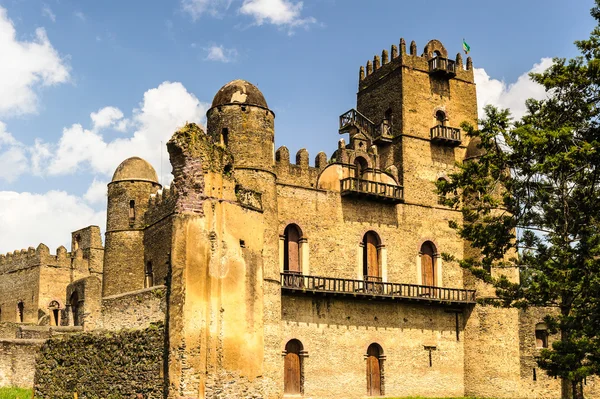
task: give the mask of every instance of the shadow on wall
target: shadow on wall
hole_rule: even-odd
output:
[[[396,227],[398,227],[398,218],[395,205],[372,201],[367,201],[359,199],[346,198],[342,198],[342,210],[344,222],[352,222],[365,223],[373,225],[386,225]]]
[[[451,333],[455,333],[457,326],[455,313],[445,308],[426,305],[392,303],[361,300],[337,300],[329,298],[317,298],[293,296],[283,296],[281,303],[281,319],[289,323],[326,325],[330,327],[349,327],[354,326],[381,329],[387,329],[432,330]],[[470,310],[459,311],[458,326],[461,335],[470,314]]]

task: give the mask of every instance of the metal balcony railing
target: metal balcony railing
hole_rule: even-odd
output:
[[[281,273],[281,282],[282,292],[294,294],[329,294],[339,296],[346,296],[358,298],[376,298],[384,300],[398,300],[422,302],[444,305],[465,305],[476,304],[476,292],[472,290],[419,285],[378,281],[372,279],[358,280],[306,275],[294,273]]]
[[[367,197],[373,199],[397,203],[403,201],[403,187],[380,182],[351,177],[340,180],[341,196]]]
[[[456,146],[460,145],[461,141],[461,130],[457,128],[440,125],[436,125],[430,129],[430,136],[432,141],[452,146]]]

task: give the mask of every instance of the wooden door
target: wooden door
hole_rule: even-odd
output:
[[[299,353],[288,352],[285,357],[284,386],[284,393],[291,394],[301,394],[300,383],[300,358]]]
[[[377,356],[370,354],[367,358],[367,392],[369,396],[381,396],[381,373],[379,360]]]
[[[291,225],[287,227],[286,242],[286,254],[287,270],[285,271],[296,273],[301,273],[300,263],[299,248],[300,234],[298,230],[295,226]]]
[[[422,275],[422,285],[433,286],[435,285],[435,270],[433,253],[433,249],[431,245],[427,243],[424,243],[422,249],[421,261]]]
[[[367,267],[366,265],[366,275],[373,277],[380,277],[379,262],[378,255],[378,251],[377,247],[379,243],[377,237],[372,233],[370,232],[366,234],[365,242],[366,258]]]

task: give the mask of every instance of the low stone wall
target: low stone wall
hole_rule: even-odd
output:
[[[31,388],[34,382],[35,360],[37,353],[45,340],[0,339],[0,386],[13,386],[25,388]]]
[[[164,324],[156,323],[144,329],[110,332],[102,331],[76,334],[50,338],[42,347],[36,364],[35,379],[35,398],[73,398],[75,391],[80,399],[93,398],[141,398],[148,399],[163,398],[165,390],[164,365]]]
[[[9,322],[0,322],[0,339],[13,339],[17,337],[17,333],[21,324]]]
[[[61,334],[75,333],[83,331],[83,327],[79,326],[19,326],[17,333],[17,338],[24,339],[45,339],[49,338],[54,335]]]
[[[107,330],[119,330],[124,328],[133,329],[143,328],[147,327],[150,323],[161,322],[165,322],[166,304],[166,288],[163,286],[156,286],[128,293],[115,295],[103,298],[101,308],[103,328]]]

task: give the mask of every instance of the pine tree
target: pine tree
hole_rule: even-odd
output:
[[[462,210],[463,223],[451,223],[461,237],[470,242],[480,255],[476,258],[454,259],[476,276],[496,287],[497,298],[488,301],[495,305],[525,309],[531,306],[550,307],[556,310],[544,318],[549,330],[558,337],[550,349],[542,350],[537,364],[551,376],[561,377],[563,383],[562,398],[583,398],[582,383],[588,376],[600,374],[600,109],[600,0],[596,0],[596,5],[590,12],[599,24],[592,32],[589,39],[575,42],[582,55],[571,59],[554,59],[553,65],[543,73],[531,74],[531,78],[545,88],[547,96],[544,100],[527,100],[527,113],[520,121],[512,122],[509,111],[488,106],[478,128],[464,124],[463,128],[482,151],[477,160],[464,162],[450,180],[437,182],[438,193],[446,197],[446,204]],[[519,267],[521,282],[514,282],[501,274],[504,267]]]

